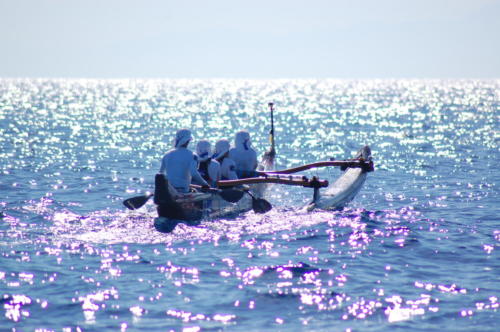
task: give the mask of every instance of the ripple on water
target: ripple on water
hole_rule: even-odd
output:
[[[186,330],[303,330],[388,330],[396,328],[408,330],[493,330],[498,314],[499,231],[498,226],[498,146],[499,80],[344,80],[3,80],[0,84],[0,297],[3,328],[95,330],[117,329]],[[153,228],[154,208],[149,204],[136,212],[123,209],[121,200],[152,190],[161,155],[171,147],[173,133],[182,126],[192,128],[196,140],[230,138],[242,127],[251,131],[253,144],[260,153],[268,147],[269,118],[266,104],[274,100],[278,168],[287,168],[319,160],[348,158],[363,144],[371,145],[377,167],[353,203],[346,210],[306,213],[299,209],[310,201],[312,194],[303,188],[275,187],[268,197],[274,207],[266,216],[249,213],[236,217],[203,222],[199,227],[178,226],[173,234],[160,234]],[[340,174],[338,170],[318,169],[307,171],[305,175],[333,179]]]

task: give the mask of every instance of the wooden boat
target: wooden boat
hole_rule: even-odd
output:
[[[365,146],[358,153],[355,159],[340,161],[327,161],[314,163],[291,169],[278,171],[269,170],[274,167],[274,155],[271,159],[268,154],[264,159],[259,171],[252,173],[253,177],[243,179],[227,181],[221,181],[217,183],[220,189],[209,192],[194,191],[185,195],[174,197],[168,189],[168,184],[163,175],[157,175],[155,186],[155,202],[158,206],[159,217],[155,219],[154,224],[156,229],[161,232],[171,232],[179,222],[197,226],[202,220],[209,220],[253,210],[259,213],[266,212],[271,208],[270,204],[263,199],[266,191],[272,183],[301,186],[314,189],[313,201],[304,208],[308,211],[316,209],[340,209],[347,205],[361,189],[366,179],[367,173],[373,170],[370,148]],[[339,166],[344,169],[344,173],[332,184],[314,177],[310,179],[306,177],[289,174],[316,167],[326,167],[329,166]],[[229,188],[234,191],[241,191],[247,193],[236,202],[229,202],[223,194],[224,188]],[[321,194],[320,188],[326,188]]]

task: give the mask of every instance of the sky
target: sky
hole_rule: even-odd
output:
[[[8,0],[0,0],[0,78],[248,78],[253,79],[304,78],[500,78],[500,0],[254,0]]]

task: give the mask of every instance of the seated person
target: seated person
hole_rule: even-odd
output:
[[[235,136],[235,146],[229,150],[229,157],[235,162],[237,175],[241,178],[252,176],[252,172],[256,170],[258,165],[257,158],[257,154],[255,150],[251,147],[250,134],[246,131],[239,131]]]
[[[221,180],[221,166],[217,160],[212,159],[211,148],[210,143],[206,140],[202,140],[198,142],[196,149],[196,153],[198,157],[198,171],[203,178],[211,185],[209,186],[215,187],[217,181]]]
[[[166,153],[162,159],[159,173],[166,175],[167,180],[171,186],[181,193],[188,193],[190,188],[191,181],[193,180],[200,184],[200,185],[208,187],[208,183],[202,178],[197,169],[198,167],[198,157],[190,151],[187,147],[192,138],[191,132],[187,129],[181,129],[176,134],[174,149],[173,149]]]
[[[235,171],[236,167],[235,162],[228,156],[229,154],[230,142],[226,139],[221,139],[216,143],[215,148],[215,152],[212,158],[219,162],[221,170],[221,180],[234,180],[238,179]]]

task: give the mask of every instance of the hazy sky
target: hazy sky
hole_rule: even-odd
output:
[[[500,0],[261,0],[136,0],[0,0],[0,77],[143,78],[500,78]]]

